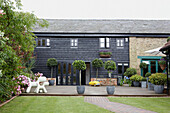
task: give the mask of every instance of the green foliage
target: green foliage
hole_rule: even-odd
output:
[[[147,68],[147,64],[142,62],[143,63],[140,63],[139,67],[142,68]]]
[[[47,66],[51,67],[56,66],[57,66],[57,60],[54,58],[49,58],[47,61]]]
[[[112,52],[101,52],[98,54],[103,55],[112,55]]]
[[[54,58],[49,58],[47,61],[47,66],[51,67],[51,79],[53,76],[53,70],[54,66],[57,66],[57,60]]]
[[[122,86],[124,81],[125,80],[121,79],[120,84],[120,86]]]
[[[143,77],[139,75],[136,74],[136,75],[131,76],[130,79],[132,81],[136,81],[137,82],[141,81]]]
[[[151,76],[151,73],[149,72],[148,71],[145,75],[145,77],[147,77]]]
[[[166,65],[166,61],[164,60],[160,60],[158,61],[159,65]]]
[[[141,81],[147,81],[147,79],[143,77]]]
[[[132,85],[132,81],[128,81],[130,82],[128,83],[130,88]]]
[[[156,74],[152,74],[149,78],[149,80],[152,84],[159,85],[164,85],[165,84],[167,79],[167,75],[163,73],[154,73]]]
[[[0,79],[1,87],[5,84],[9,85],[5,88],[6,92],[9,92],[14,91],[13,87],[17,85],[16,81],[12,81],[12,77],[16,77],[19,75],[24,71],[26,67],[25,64],[26,64],[33,58],[33,54],[35,45],[35,37],[36,37],[32,32],[35,25],[43,26],[47,26],[47,21],[42,20],[41,22],[34,14],[30,13],[25,13],[21,11],[21,7],[22,5],[20,0],[13,0],[15,1],[9,0],[0,0],[0,8],[5,14],[0,16],[0,36],[1,34],[0,41],[0,70],[2,70],[1,79]],[[4,100],[9,99],[5,96],[5,92],[1,90],[2,91],[0,97],[4,99]],[[19,11],[17,13],[16,9],[17,10]]]
[[[78,70],[85,70],[86,69],[86,65],[84,61],[82,60],[76,60],[71,64]]]
[[[123,74],[126,76],[131,77],[131,76],[136,74],[137,72],[135,68],[127,68],[126,72]]]
[[[92,61],[92,66],[96,68],[104,67],[103,66],[103,61],[101,59],[97,59],[97,58]]]
[[[35,58],[31,59],[29,60],[31,61],[29,61],[24,64],[25,68],[24,70],[23,68],[23,72],[28,73],[32,75],[34,75],[32,71],[33,68],[35,68],[36,62]]]
[[[168,37],[167,40],[168,43],[170,41],[170,37]]]
[[[109,60],[105,62],[105,67],[103,67],[107,70],[109,71],[107,72],[111,72],[112,69],[112,71],[116,70],[116,63],[114,61],[110,60]]]

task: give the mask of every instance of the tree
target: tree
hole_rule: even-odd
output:
[[[137,72],[135,68],[127,68],[126,72],[124,74],[125,76],[130,77],[133,75],[137,74]]]
[[[103,67],[103,61],[101,59],[97,59],[97,58],[92,61],[92,66],[96,68],[96,80],[97,82],[98,74],[98,69],[102,67]]]
[[[34,57],[33,55],[35,44],[35,40],[36,36],[32,33],[34,25],[38,25],[42,27],[48,26],[48,25],[47,21],[43,20],[39,20],[33,13],[27,13],[21,12],[21,7],[22,5],[20,0],[0,0],[0,10],[2,11],[0,15],[0,30],[3,34],[4,35],[0,37],[0,69],[2,72],[2,79],[0,79],[0,86],[4,85],[5,87],[4,82],[9,88],[6,89],[10,91],[11,94],[11,89],[14,91],[15,84],[16,85],[12,79],[17,76],[23,73],[24,65],[24,64],[28,62]],[[5,95],[3,92],[4,95],[0,95],[3,97]]]
[[[109,60],[105,62],[105,69],[108,70],[109,75],[110,79],[110,85],[111,83],[111,75],[112,71],[116,70],[116,64],[113,60]]]
[[[54,66],[57,66],[57,60],[54,58],[49,58],[47,61],[47,66],[51,67],[51,79],[53,75],[53,70]]]
[[[86,69],[86,65],[84,61],[80,60],[75,60],[72,65],[78,70],[79,70],[79,77],[80,87],[81,85],[81,70],[85,70]]]

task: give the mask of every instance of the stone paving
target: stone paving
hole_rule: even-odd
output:
[[[139,108],[134,107],[132,106],[119,103],[114,102],[110,102],[108,98],[106,97],[102,97],[96,96],[98,97],[92,96],[86,96],[84,99],[84,101],[98,106],[111,111],[117,113],[157,113],[155,112],[146,110]]]
[[[150,91],[146,88],[134,87],[129,87],[115,86],[115,91],[114,95],[126,95],[126,96],[130,95],[134,96],[132,95],[147,95],[145,96],[150,95],[154,95],[152,96],[157,95],[164,96],[167,94],[155,94],[155,92],[154,91]],[[76,87],[77,86],[46,86],[46,88],[48,92],[47,94],[51,94],[66,95],[73,95],[77,94]],[[106,88],[106,86],[95,87],[93,86],[85,86],[85,90],[84,95],[97,95],[102,96],[107,95]],[[31,94],[32,93],[36,94],[34,92],[35,88],[32,88],[31,90]]]

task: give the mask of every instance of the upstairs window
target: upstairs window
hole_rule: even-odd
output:
[[[124,45],[124,39],[117,39],[117,47],[123,47]]]
[[[49,47],[50,45],[50,39],[48,38],[37,38],[36,44],[37,42],[37,47]]]
[[[71,47],[78,47],[78,39],[74,38],[73,38],[69,41],[71,41]]]
[[[110,39],[108,38],[100,38],[100,48],[110,48]]]

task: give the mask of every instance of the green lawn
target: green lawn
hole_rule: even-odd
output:
[[[109,100],[113,102],[116,102],[125,104],[133,106],[144,109],[154,111],[160,113],[170,113],[170,98],[139,98],[135,97],[137,98],[133,97],[116,97],[118,98],[109,97]]]
[[[38,96],[30,97],[26,96],[28,97],[18,97],[11,101],[11,102],[0,108],[0,113],[110,113],[110,111],[104,109],[99,107],[92,104],[91,104],[84,102],[84,97],[52,97],[48,96],[42,97]]]

